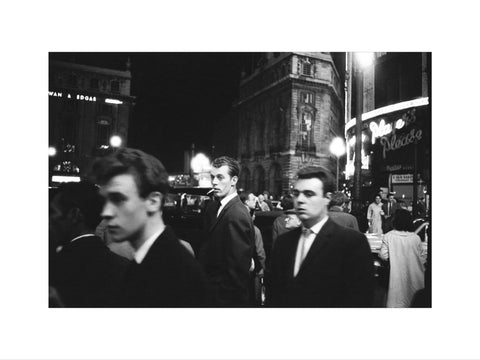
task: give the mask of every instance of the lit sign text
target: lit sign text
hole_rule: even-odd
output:
[[[387,151],[392,151],[397,150],[406,146],[416,141],[420,141],[422,138],[422,129],[412,129],[408,134],[402,135],[397,138],[396,134],[394,133],[390,136],[381,137],[380,141],[383,146],[383,157],[385,160]]]
[[[97,102],[95,101],[97,100],[95,96],[91,96],[79,94],[78,93],[75,97],[77,100],[93,102]],[[49,96],[55,97],[62,98],[64,97],[62,92],[49,91]],[[71,99],[72,97],[70,93],[68,93],[67,96],[68,99]]]

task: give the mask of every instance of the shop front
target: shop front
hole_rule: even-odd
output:
[[[385,192],[394,192],[398,202],[404,207],[423,217],[427,216],[431,195],[431,118],[428,98],[421,98],[392,105],[362,114],[362,200],[369,201],[381,190]],[[346,125],[346,136],[348,145],[346,174],[347,178],[353,178],[355,151],[355,122],[353,120]]]

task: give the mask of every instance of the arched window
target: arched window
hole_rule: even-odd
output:
[[[253,182],[253,193],[258,194],[264,190],[265,190],[265,172],[262,166],[258,165],[255,169],[254,173]]]
[[[275,197],[279,197],[282,193],[282,172],[280,164],[276,163],[275,163],[270,167],[269,176],[269,187],[268,189],[273,196]]]
[[[250,171],[247,167],[243,167],[243,165],[241,170],[239,184],[238,188],[242,188],[245,191],[250,191],[251,184],[249,183],[251,182],[250,175]]]

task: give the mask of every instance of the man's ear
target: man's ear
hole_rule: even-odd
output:
[[[232,181],[233,185],[236,185],[238,181],[238,175],[237,177],[236,175],[232,177]]]
[[[160,211],[162,206],[163,196],[160,192],[156,191],[152,191],[147,197],[147,210],[150,212],[156,212]]]

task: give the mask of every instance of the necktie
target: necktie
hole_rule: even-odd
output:
[[[388,206],[387,215],[390,216],[391,208],[391,202],[388,202]]]
[[[311,234],[311,230],[307,228],[303,228],[302,231],[302,236],[300,237],[298,246],[300,247],[300,254],[298,254],[298,249],[297,252],[297,256],[294,268],[294,276],[296,276],[297,275],[305,257],[306,257],[306,241],[310,234]]]
[[[300,265],[302,264],[304,259],[305,259],[306,253],[306,241],[310,235],[311,234],[311,230],[308,228],[303,228],[302,231],[302,244],[300,261]]]

